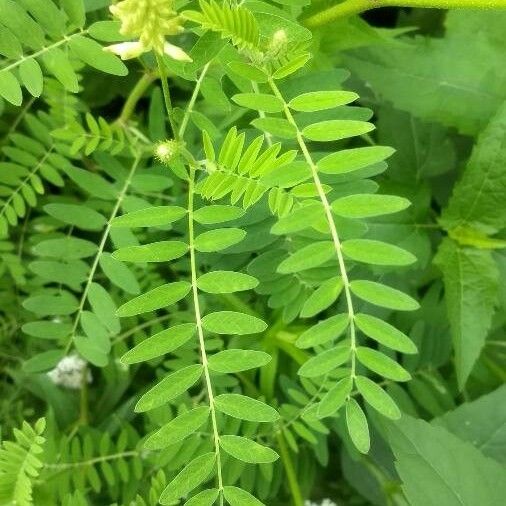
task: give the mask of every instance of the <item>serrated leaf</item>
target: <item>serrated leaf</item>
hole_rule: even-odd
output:
[[[350,103],[359,98],[359,96],[353,92],[336,90],[334,91],[323,91],[309,92],[299,95],[290,101],[288,105],[291,109],[302,112],[314,112],[333,108]]]
[[[351,393],[353,386],[353,382],[350,376],[342,379],[326,393],[318,404],[317,415],[319,418],[323,418],[334,415],[345,403]]]
[[[204,232],[196,237],[194,244],[196,250],[202,252],[215,252],[224,250],[242,241],[246,237],[246,233],[244,230],[237,228],[222,228]]]
[[[271,361],[271,356],[264,352],[252,350],[232,349],[228,349],[219,352],[209,357],[208,361],[210,369],[216,372],[223,373],[232,373],[239,372],[263,366]]]
[[[303,377],[311,378],[323,376],[346,362],[350,357],[351,351],[349,345],[339,345],[334,348],[322,352],[306,361],[298,370],[298,374]]]
[[[188,250],[188,244],[181,241],[161,241],[139,246],[128,246],[115,251],[112,256],[118,260],[126,262],[133,262],[137,263],[150,262],[167,262],[182,257]]]
[[[132,364],[147,361],[160,356],[164,355],[173,351],[184,345],[195,334],[196,326],[192,323],[181,324],[162,331],[146,339],[124,354],[121,358],[121,362],[125,364]]]
[[[370,438],[367,420],[363,411],[359,404],[351,397],[346,404],[346,424],[351,440],[358,451],[364,454],[368,453],[370,446]]]
[[[203,317],[202,324],[205,329],[210,332],[219,334],[242,335],[258,333],[265,331],[268,325],[262,320],[254,316],[243,313],[232,311],[220,311],[218,312],[211,313]]]
[[[287,274],[307,270],[321,265],[335,257],[336,254],[333,242],[329,241],[322,241],[310,244],[298,250],[280,263],[277,269],[278,273]]]
[[[165,404],[185,392],[196,383],[201,376],[203,368],[201,364],[193,364],[168,375],[153,387],[140,398],[135,407],[135,412],[146,412]]]
[[[359,362],[370,370],[388,379],[401,382],[411,380],[411,375],[405,369],[391,358],[376,350],[360,346],[356,350],[356,355]]]
[[[355,261],[362,262],[374,265],[397,266],[402,266],[409,265],[416,262],[416,257],[411,253],[401,248],[381,241],[365,239],[351,239],[343,242],[342,247],[343,253],[349,258]]]
[[[411,311],[416,310],[420,307],[417,301],[403,292],[380,283],[363,280],[355,280],[350,283],[350,288],[353,294],[365,301],[386,308],[402,311]]]
[[[255,464],[270,463],[276,461],[279,457],[275,451],[252,440],[241,436],[231,435],[225,435],[220,437],[220,446],[226,453],[239,460],[248,463]]]
[[[179,415],[147,438],[144,447],[150,450],[160,450],[179,442],[200,429],[209,419],[210,409],[208,406],[200,406]]]
[[[296,347],[304,349],[320,345],[340,337],[347,328],[349,324],[349,314],[342,313],[331,317],[318,323],[302,333],[298,338],[296,342]]]
[[[323,142],[339,140],[361,135],[369,132],[374,129],[374,125],[367,122],[352,120],[328,120],[306,126],[302,131],[303,136],[310,140]]]
[[[187,213],[187,210],[178,206],[156,206],[131,212],[127,214],[114,218],[111,222],[111,227],[125,227],[130,228],[163,226],[177,221],[184,217]]]
[[[366,402],[383,415],[388,418],[395,420],[401,418],[401,413],[398,407],[392,398],[386,393],[384,389],[368,378],[363,376],[358,376],[354,379],[359,392]]]
[[[366,218],[390,214],[399,212],[410,206],[410,202],[406,199],[398,196],[369,194],[356,194],[337,199],[332,204],[332,211],[337,215],[346,218]]]
[[[185,281],[181,281],[162,285],[153,289],[146,293],[138,296],[121,306],[117,311],[117,316],[124,317],[133,316],[152,311],[174,304],[185,297],[189,292],[191,288],[191,284]]]
[[[197,283],[198,288],[204,292],[217,294],[222,293],[230,293],[248,290],[256,287],[259,283],[257,279],[252,276],[245,274],[232,271],[214,271],[202,275],[198,278]]]
[[[264,504],[253,496],[248,492],[244,490],[237,487],[231,486],[224,486],[224,496],[228,503],[232,506],[264,506]]]
[[[253,422],[273,422],[281,418],[276,410],[270,406],[253,398],[238,394],[222,394],[214,398],[215,407],[221,412],[232,417]]]

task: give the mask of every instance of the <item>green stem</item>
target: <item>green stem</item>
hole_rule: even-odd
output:
[[[357,14],[369,10],[382,7],[403,7],[426,8],[448,9],[459,8],[482,9],[506,9],[506,0],[345,0],[344,2],[337,4],[311,16],[304,20],[305,27],[314,28],[328,24],[341,18]]]
[[[120,115],[117,119],[117,122],[121,124],[125,124],[133,113],[138,102],[142,97],[151,84],[156,78],[156,75],[145,73],[139,80],[131,91],[125,102],[122,110]]]
[[[178,131],[176,127],[171,99],[166,70],[162,57],[155,52],[157,64],[161,82],[165,105],[167,112],[169,121],[173,134],[173,138],[178,141],[179,137]]]
[[[282,433],[278,433],[276,437],[277,440],[281,458],[287,477],[291,495],[292,496],[293,506],[303,506],[304,502],[295,471],[288,447]]]

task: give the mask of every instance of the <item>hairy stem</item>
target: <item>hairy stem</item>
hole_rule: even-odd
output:
[[[336,5],[327,8],[305,19],[304,23],[307,27],[312,28],[325,25],[342,18],[360,13],[369,10],[382,7],[406,7],[447,9],[460,8],[483,9],[502,9],[506,8],[506,0],[347,0]]]
[[[202,318],[198,294],[197,279],[197,267],[194,243],[194,221],[193,217],[194,211],[195,178],[196,170],[193,166],[190,169],[188,193],[188,219],[189,241],[191,279],[194,310],[202,362],[204,372],[205,384],[210,408],[212,425],[214,446],[216,457],[218,482],[218,486],[220,493],[220,505],[223,506],[223,484],[219,435],[216,412],[214,404],[214,395],[209,370],[202,322]]]

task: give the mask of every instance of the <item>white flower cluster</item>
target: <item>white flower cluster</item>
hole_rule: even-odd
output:
[[[305,506],[337,506],[337,504],[331,500],[329,499],[323,499],[321,503],[318,503],[307,500],[305,502]]]
[[[87,365],[86,361],[76,355],[71,355],[65,357],[57,364],[55,368],[47,373],[48,376],[55,385],[59,385],[66,388],[76,390],[81,388],[82,384],[82,379],[83,373]],[[86,378],[88,383],[91,383],[92,377],[90,372],[88,369]]]

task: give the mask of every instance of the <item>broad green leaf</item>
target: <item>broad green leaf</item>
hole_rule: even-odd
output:
[[[81,36],[74,36],[69,39],[69,45],[71,49],[79,59],[92,67],[109,74],[120,76],[124,76],[128,74],[128,69],[120,59],[112,53],[104,51],[101,45],[95,41],[89,38]]]
[[[215,453],[206,453],[195,458],[187,465],[183,469],[169,484],[163,491],[159,500],[160,504],[165,505],[170,505],[176,503],[181,498],[186,496],[208,478],[214,470],[216,457]]]
[[[347,257],[353,260],[375,265],[396,266],[402,266],[409,265],[416,262],[416,257],[411,253],[401,248],[381,241],[365,239],[352,239],[342,242],[342,250]]]
[[[209,293],[230,293],[248,290],[256,287],[259,283],[257,279],[249,275],[232,271],[221,271],[219,270],[208,273],[202,275],[198,278],[197,283],[198,288],[203,291]]]
[[[214,505],[216,500],[218,499],[219,493],[219,489],[208,489],[200,492],[194,496],[184,503],[184,506],[210,506]]]
[[[105,327],[110,331],[113,336],[119,333],[121,328],[118,316],[116,314],[117,308],[115,303],[108,292],[103,287],[97,283],[93,282],[90,286],[88,292],[88,301],[92,307],[93,311]]]
[[[219,334],[242,335],[258,333],[265,331],[268,325],[261,319],[251,315],[233,311],[220,311],[218,312],[211,313],[203,317],[202,322],[203,328],[210,332]]]
[[[358,451],[364,454],[368,453],[370,446],[370,437],[367,419],[360,405],[351,397],[346,404],[346,423],[349,435],[354,445]]]
[[[296,347],[304,349],[320,345],[340,337],[347,328],[349,324],[349,315],[345,313],[340,313],[342,314],[335,315],[325,320],[321,321],[304,332],[299,336],[296,342]]]
[[[192,323],[181,324],[162,331],[146,339],[127,352],[121,357],[121,361],[125,364],[132,364],[147,361],[160,356],[164,355],[173,351],[184,345],[195,334],[196,326]]]
[[[114,200],[117,196],[117,190],[108,182],[104,178],[97,174],[88,170],[80,169],[70,165],[63,168],[64,171],[69,177],[73,181],[82,189],[86,192],[95,197],[106,200]]]
[[[187,210],[181,207],[175,206],[156,206],[131,212],[115,218],[111,221],[111,227],[125,227],[129,228],[146,227],[154,227],[167,225],[177,221],[184,217],[187,213]]]
[[[322,241],[310,244],[298,250],[280,263],[277,270],[279,273],[286,274],[307,270],[321,265],[335,257],[336,253],[332,241]]]
[[[265,117],[263,118],[258,118],[252,121],[251,123],[254,127],[271,135],[278,137],[282,139],[293,139],[296,137],[297,131],[295,127],[291,123],[284,119],[280,118]]]
[[[356,350],[356,355],[360,363],[370,370],[388,379],[401,382],[411,380],[411,375],[404,368],[391,358],[376,350],[360,346]]]
[[[306,300],[299,315],[303,318],[307,318],[312,317],[328,308],[330,306],[337,300],[343,288],[342,278],[340,276],[336,277],[330,278],[320,285]]]
[[[79,90],[79,81],[76,73],[73,68],[72,64],[69,60],[68,53],[58,48],[54,48],[42,54],[42,60],[45,66],[48,70],[63,86],[66,90],[72,93],[77,93]]]
[[[224,496],[228,503],[232,506],[264,506],[264,504],[253,496],[248,492],[244,490],[237,487],[231,486],[224,486]]]
[[[86,336],[76,335],[73,340],[76,348],[79,353],[85,360],[98,367],[106,367],[109,361],[108,350],[107,352],[102,343]]]
[[[311,57],[310,53],[303,53],[299,54],[293,58],[287,63],[283,65],[274,72],[273,77],[275,79],[282,79],[294,73],[298,70],[304,66]]]
[[[384,389],[368,378],[363,376],[357,376],[355,379],[355,383],[359,392],[366,402],[383,415],[388,418],[395,420],[401,418],[401,412],[391,397],[386,393]]]
[[[327,174],[345,174],[359,170],[381,162],[393,154],[395,150],[393,148],[385,146],[368,146],[366,147],[354,148],[341,150],[326,156],[318,161],[317,165],[320,172]]]
[[[73,325],[59,322],[47,321],[35,321],[26,323],[22,327],[22,331],[28,335],[39,338],[53,340],[60,339],[69,336]]]
[[[0,97],[2,97],[8,102],[16,106],[20,106],[22,103],[22,92],[21,87],[18,81],[10,71],[2,70],[0,73]]]
[[[204,225],[208,225],[230,221],[240,218],[245,214],[244,210],[238,207],[227,205],[212,205],[204,207],[197,210],[193,214],[193,219],[197,222]]]
[[[354,384],[350,376],[342,379],[323,396],[322,400],[318,403],[317,414],[318,418],[325,418],[333,415],[344,405],[352,390]]]
[[[283,235],[296,233],[311,227],[319,222],[323,216],[323,209],[320,203],[314,203],[298,208],[294,210],[289,214],[280,218],[271,228],[271,233],[277,235]],[[282,171],[286,168],[282,167]]]
[[[161,241],[139,246],[129,246],[121,248],[113,253],[113,257],[118,260],[128,262],[142,263],[145,262],[167,262],[182,257],[188,250],[188,245],[181,241]]]
[[[351,351],[349,345],[340,345],[325,351],[311,358],[302,365],[298,371],[298,374],[303,377],[311,378],[323,376],[346,362],[350,357]]]
[[[417,353],[417,347],[410,338],[390,324],[376,317],[361,313],[355,314],[355,322],[358,328],[367,336],[381,344],[399,352],[410,354]]]
[[[270,406],[253,398],[238,394],[222,394],[214,398],[214,404],[218,410],[225,414],[236,418],[253,422],[273,422],[281,418],[276,410]]]
[[[241,436],[231,435],[225,435],[220,437],[220,445],[224,451],[233,457],[243,462],[255,464],[270,463],[276,461],[279,457],[275,451],[252,440]]]
[[[395,310],[404,311],[410,311],[417,310],[419,306],[418,302],[408,295],[398,290],[382,284],[375,282],[363,280],[355,280],[350,283],[350,287],[353,294],[365,301],[375,305]]]
[[[238,228],[222,228],[204,232],[202,233],[195,238],[195,250],[202,252],[215,252],[223,250],[240,242],[245,238],[246,232]]]
[[[330,141],[334,141],[356,136],[362,135],[369,132],[374,129],[374,125],[367,122],[352,120],[327,120],[307,126],[302,131],[303,136],[310,140],[323,142]]]
[[[232,349],[227,349],[219,352],[209,357],[208,361],[210,369],[216,372],[223,373],[232,373],[239,372],[254,368],[261,367],[271,361],[271,356],[265,352],[252,350]]]
[[[356,194],[340,198],[333,202],[331,207],[334,213],[339,216],[346,218],[366,218],[378,216],[400,212],[410,206],[410,202],[406,199],[398,196],[370,194]]]
[[[350,103],[358,99],[359,97],[356,93],[347,91],[337,91],[321,91],[304,93],[296,97],[289,102],[289,107],[294,110],[304,112],[311,112],[324,110],[333,108]]]
[[[23,362],[22,368],[24,372],[31,374],[35,374],[47,371],[55,367],[58,363],[64,356],[64,351],[59,349],[55,349],[36,354],[27,360]]]
[[[81,314],[80,324],[86,336],[94,341],[99,348],[105,353],[109,353],[111,348],[111,344],[108,330],[104,327],[98,317],[93,313],[89,311],[83,311]]]
[[[283,102],[275,96],[262,93],[243,93],[232,96],[232,100],[239,105],[246,108],[269,113],[275,113],[283,111]]]
[[[268,78],[264,71],[250,64],[239,61],[234,61],[227,64],[233,72],[246,79],[254,81],[259,83],[263,83],[267,82]]]
[[[131,269],[108,253],[102,253],[99,260],[99,264],[103,272],[112,283],[128,293],[133,294],[137,294],[141,291],[137,280]]]
[[[452,339],[455,352],[455,364],[459,388],[463,389],[468,378],[480,354],[491,326],[498,294],[499,284],[499,273],[490,251],[471,248],[461,247],[450,239],[444,239],[435,258],[435,262],[443,272],[445,291],[446,309],[450,323]]]
[[[396,460],[395,464],[402,483],[402,488],[408,502],[413,506],[475,506],[480,505],[495,506],[503,503],[506,495],[506,474],[503,467],[495,461],[486,457],[469,443],[463,441],[442,428],[432,426],[422,420],[416,420],[405,415],[400,420],[392,424],[388,431],[388,438]]]
[[[209,418],[210,408],[207,406],[200,406],[179,415],[154,433],[150,435],[144,444],[144,447],[150,450],[160,450],[183,440],[190,435],[197,431],[206,423]]]
[[[50,216],[67,224],[72,225],[84,230],[100,230],[106,225],[106,219],[96,211],[83,205],[69,204],[58,204],[48,204],[44,206],[44,209]]]
[[[168,375],[143,395],[142,395],[135,407],[135,412],[146,412],[165,404],[185,392],[195,384],[201,376],[203,368],[201,364],[194,364],[178,370]]]
[[[33,248],[33,252],[38,255],[47,256],[71,260],[84,258],[92,256],[97,252],[98,248],[96,244],[90,241],[69,236],[69,237],[54,239],[49,239],[38,242]]]
[[[43,87],[43,76],[41,68],[36,59],[32,58],[33,59],[27,59],[22,62],[19,67],[19,73],[21,81],[33,97],[38,97],[41,95]]]
[[[78,308],[78,302],[76,298],[68,292],[62,291],[58,294],[52,295],[38,295],[32,296],[24,300],[22,304],[24,308],[37,314],[40,316],[59,315],[68,315],[74,313]]]
[[[153,289],[148,292],[137,297],[122,305],[117,311],[117,315],[121,317],[133,316],[163,308],[174,304],[185,297],[189,292],[191,288],[191,284],[185,281],[176,282],[165,284]]]

